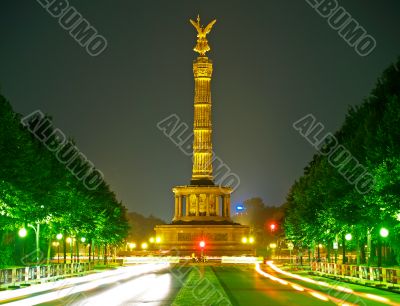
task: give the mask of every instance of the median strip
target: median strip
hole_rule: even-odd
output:
[[[226,293],[212,269],[208,266],[199,266],[201,267],[194,266],[191,270],[182,287],[175,298],[172,304],[173,306],[196,305],[219,305],[223,306],[228,305],[232,305]]]

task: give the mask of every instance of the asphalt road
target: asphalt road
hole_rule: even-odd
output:
[[[396,305],[400,306],[400,295],[398,294],[358,285],[350,285],[346,283],[330,282],[328,283],[326,279],[315,278],[315,283],[311,283],[277,272],[266,265],[262,265],[262,271],[268,274],[269,278],[257,272],[254,267],[236,265],[238,266],[217,266],[213,268],[217,276],[228,295],[233,305],[244,305],[248,306],[269,305],[279,306],[304,305],[304,306],[313,305],[364,305],[369,306]]]
[[[179,278],[176,269],[172,269],[167,265],[141,265],[139,266],[132,266],[110,271],[103,272],[81,277],[75,277],[51,283],[46,283],[12,291],[0,292],[0,304],[12,306],[47,305],[53,305],[86,306],[93,305],[98,306],[129,305],[145,305],[149,306],[158,305],[171,305],[175,296],[183,284],[184,278]]]
[[[15,306],[42,305],[65,305],[84,306],[97,305],[101,306],[126,305],[144,305],[148,306],[165,305],[171,305],[180,289],[184,283],[189,271],[194,266],[140,265],[90,275],[62,280],[56,282],[37,285],[22,289],[0,292],[0,304]],[[263,265],[257,271],[253,265],[211,265],[212,269],[229,298],[232,305],[254,306],[263,305],[283,306],[300,305],[308,306],[333,305],[351,306],[356,305],[376,306],[385,305],[400,305],[400,295],[366,287],[341,283],[315,278],[311,282],[289,275],[273,266]],[[192,305],[201,306],[193,300]],[[190,302],[182,306],[191,306]]]
[[[233,305],[253,306],[264,305],[284,306],[297,305],[310,305],[314,306],[325,305],[336,305],[333,303],[322,301],[314,297],[307,293],[297,291],[297,290],[290,286],[279,283],[266,278],[257,273],[253,266],[222,266],[220,267],[214,267],[214,271],[228,295]]]

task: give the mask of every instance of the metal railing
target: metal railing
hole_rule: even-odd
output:
[[[35,266],[16,268],[0,269],[0,287],[17,286],[22,284],[39,283],[49,281],[55,279],[83,274],[93,269],[93,264],[88,262],[84,262],[80,263],[54,264],[39,266]]]
[[[328,263],[315,262],[311,264],[311,270],[320,274],[326,274],[337,277],[342,278],[349,278],[355,281],[363,283],[372,283],[376,285],[385,284],[400,285],[400,269],[377,267],[351,265]]]

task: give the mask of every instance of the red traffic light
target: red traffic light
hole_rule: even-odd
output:
[[[275,230],[276,226],[274,223],[270,225],[271,231]]]
[[[206,244],[205,245],[205,241],[200,241],[199,244],[200,247],[203,248],[204,248]]]

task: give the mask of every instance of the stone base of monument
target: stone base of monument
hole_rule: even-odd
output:
[[[193,224],[178,224],[160,225],[155,227],[156,236],[160,238],[160,250],[165,253],[176,256],[190,256],[194,253],[196,257],[201,256],[202,249],[204,256],[243,256],[241,255],[252,256],[255,254],[254,245],[250,243],[243,243],[244,236],[248,240],[250,230],[248,226],[241,225],[233,223],[229,224],[204,224],[204,222],[190,222]],[[205,245],[203,249],[200,247],[200,241],[204,241]]]

